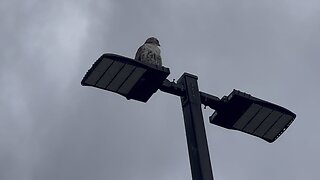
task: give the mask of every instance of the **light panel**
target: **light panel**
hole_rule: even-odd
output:
[[[287,128],[293,121],[295,119],[296,115],[290,111],[284,108],[266,101],[253,97],[251,95],[235,90],[227,97],[223,97],[221,101],[221,105],[217,108],[215,112],[210,118],[210,122],[225,128],[236,130],[250,134],[256,136],[265,140],[269,142],[274,142]]]
[[[258,112],[259,112],[261,108],[262,110],[262,106],[256,104],[252,104],[248,109],[239,119],[233,126],[234,128],[238,129],[242,129],[248,125],[248,124],[252,118],[254,118]]]
[[[267,117],[271,114],[272,110],[268,108],[264,107],[262,107],[248,123],[243,129],[245,131],[249,133],[254,133],[254,132]],[[249,108],[248,111],[250,110]]]
[[[159,89],[163,82],[170,73],[169,69],[162,66],[158,66],[150,64],[146,64],[136,60],[121,56],[113,54],[104,54],[96,61],[86,74],[81,82],[82,86],[90,86],[110,91],[124,96],[128,99],[134,99],[140,101],[145,102]]]

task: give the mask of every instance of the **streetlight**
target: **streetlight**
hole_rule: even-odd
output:
[[[192,175],[193,180],[213,180],[213,176],[207,142],[201,107],[202,104],[216,110],[210,118],[210,123],[229,129],[238,130],[263,139],[269,142],[273,142],[286,130],[296,117],[294,113],[284,108],[266,101],[251,96],[251,95],[235,90],[230,94],[220,99],[218,97],[199,91],[197,80],[197,76],[185,72],[176,83],[166,79],[170,73],[169,69],[165,67],[148,64],[115,54],[103,54],[93,65],[86,74],[80,83],[84,86],[90,86],[114,92],[127,98],[143,102],[147,102],[154,93],[159,89],[164,92],[175,95],[180,97],[184,118],[188,149]]]

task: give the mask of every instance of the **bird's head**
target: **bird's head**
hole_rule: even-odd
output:
[[[147,39],[145,43],[156,44],[154,45],[160,46],[159,40],[158,39],[154,37],[151,37]]]

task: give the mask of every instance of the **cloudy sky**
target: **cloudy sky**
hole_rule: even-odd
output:
[[[185,71],[199,76],[199,86],[201,90],[220,97],[227,95],[235,88],[288,108],[297,114],[297,118],[287,131],[275,142],[271,144],[243,133],[228,130],[209,124],[208,117],[214,112],[208,108],[203,110],[209,147],[215,180],[281,180],[320,179],[319,171],[320,133],[319,109],[320,71],[320,2],[316,0],[279,0],[275,1],[257,0],[174,0],[153,1],[149,0],[46,0],[0,0],[0,179],[5,180],[124,180],[183,180],[191,178],[182,112],[179,98],[159,91],[146,104],[135,101],[128,101],[121,96],[105,91],[79,85],[82,77],[100,55],[109,52],[133,58],[137,48],[150,36],[156,36],[160,40],[164,66],[171,69],[170,80],[179,78]]]

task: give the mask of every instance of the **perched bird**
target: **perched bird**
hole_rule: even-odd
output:
[[[159,40],[154,37],[151,37],[147,39],[144,44],[140,47],[139,48],[136,53],[135,60],[138,60],[143,62],[160,66],[162,66],[162,60],[160,54],[161,51],[160,50],[158,46],[160,46]]]

